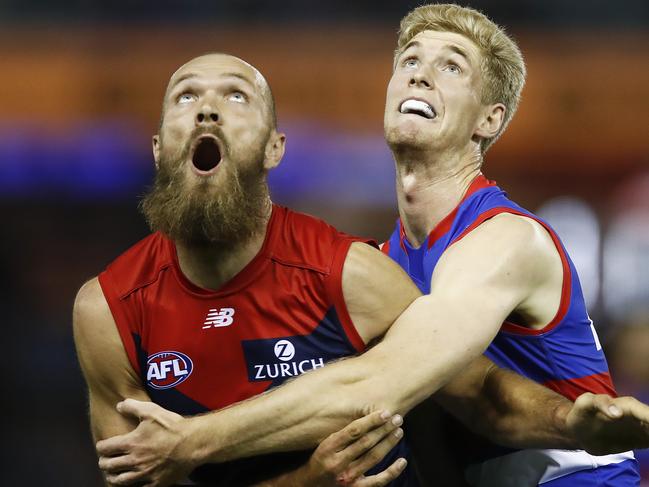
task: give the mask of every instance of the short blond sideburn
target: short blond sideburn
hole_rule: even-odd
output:
[[[505,33],[504,29],[498,26],[479,11],[453,4],[432,4],[421,6],[413,10],[401,20],[397,48],[395,52],[395,63],[405,46],[418,34],[427,30],[456,33],[464,36],[477,46],[481,54],[481,68],[483,80],[481,99],[483,105],[501,103],[506,107],[502,125],[495,137],[482,140],[481,147],[482,154],[493,144],[506,128],[517,108],[525,81],[526,70],[521,51],[513,40]]]

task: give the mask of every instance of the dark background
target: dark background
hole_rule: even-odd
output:
[[[184,1],[7,0],[0,2],[0,212],[3,227],[0,243],[0,305],[3,312],[8,386],[2,403],[6,419],[1,485],[99,486],[93,447],[87,424],[85,393],[71,339],[71,308],[77,288],[148,231],[136,209],[138,198],[152,178],[150,137],[156,130],[162,96],[170,73],[191,57],[209,51],[226,51],[254,63],[267,77],[276,95],[280,128],[288,134],[287,157],[270,177],[275,201],[324,217],[344,230],[385,239],[396,219],[392,158],[381,138],[383,104],[399,19],[420,2],[331,1]],[[523,205],[546,216],[562,235],[579,268],[592,316],[607,351],[619,391],[649,399],[649,13],[647,0],[585,1],[486,0],[460,3],[481,9],[515,36],[526,57],[529,74],[520,109],[505,135],[486,156],[485,171]]]

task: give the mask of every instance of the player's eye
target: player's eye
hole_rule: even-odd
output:
[[[407,68],[414,68],[416,67],[418,63],[416,58],[412,57],[408,57],[410,58],[406,58],[403,62],[403,66]]]
[[[196,95],[189,93],[184,93],[179,96],[177,101],[179,104],[183,104],[190,103],[197,100],[195,99],[197,99]]]
[[[445,66],[444,65],[443,71],[448,72],[452,74],[461,74],[462,71],[458,65],[450,63]]]
[[[243,93],[239,92],[234,92],[229,95],[228,99],[235,102],[240,103],[244,103],[247,101],[246,97]]]

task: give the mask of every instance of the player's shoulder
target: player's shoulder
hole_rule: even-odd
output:
[[[514,252],[535,252],[545,249],[549,243],[552,249],[552,241],[550,237],[549,230],[532,215],[502,212],[486,220],[462,240],[469,242],[473,241],[480,245],[488,243],[488,247],[502,247]]]
[[[123,397],[139,392],[138,383],[133,371],[130,367],[112,314],[98,278],[94,277],[82,285],[76,296],[73,311],[73,337],[78,358],[88,385],[95,393],[99,391],[112,397],[117,392],[122,391]],[[123,380],[123,372],[128,374],[127,379]]]
[[[101,285],[110,280],[111,288],[120,296],[125,295],[138,288],[149,284],[155,281],[162,270],[173,265],[172,242],[158,231],[149,235],[132,246],[110,263],[104,272],[99,275]]]
[[[98,278],[95,276],[83,284],[76,295],[74,303],[74,309],[80,311],[86,312],[86,311],[94,308],[99,305],[103,304],[102,301],[105,302]]]
[[[273,257],[277,260],[285,263],[289,263],[327,272],[336,254],[342,247],[346,248],[354,241],[374,243],[370,240],[352,235],[340,231],[330,224],[319,218],[303,213],[277,206],[281,220],[278,224],[282,227],[276,233],[273,251]]]
[[[402,278],[407,276],[404,270],[394,261],[382,252],[379,248],[372,245],[366,245],[359,242],[353,242],[350,247],[345,260],[345,277],[354,278],[361,282],[365,281],[369,282],[381,279],[386,280],[392,280],[394,285]],[[412,281],[408,277],[407,282],[412,285]]]
[[[542,271],[552,264],[558,255],[557,249],[549,230],[531,214],[519,214],[507,212],[501,212],[483,222],[456,244],[451,246],[440,261],[460,261],[472,266],[477,261],[489,261],[494,268],[515,269],[524,273],[533,270]]]
[[[521,214],[506,212],[501,212],[490,218],[477,227],[475,235],[484,235],[493,238],[497,236],[501,239],[507,240],[512,244],[527,243],[547,233],[543,226],[536,220],[532,214]]]
[[[111,314],[100,284],[98,278],[94,277],[82,285],[77,294],[74,302],[73,311],[73,323],[75,339],[78,345],[80,341],[88,341],[83,338],[90,338],[102,333],[106,326],[111,323]]]

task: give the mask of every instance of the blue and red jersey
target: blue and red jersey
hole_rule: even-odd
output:
[[[236,276],[216,291],[200,288],[190,282],[181,272],[174,243],[162,234],[154,233],[132,247],[112,263],[98,278],[112,313],[129,360],[153,402],[185,416],[219,409],[264,392],[303,372],[321,367],[329,361],[362,352],[365,347],[349,316],[342,293],[342,268],[351,243],[360,239],[339,232],[324,222],[274,205],[263,246],[257,256]],[[201,467],[193,474],[192,479],[212,485],[246,485],[291,469],[306,461],[309,452],[272,455]],[[406,452],[402,449],[393,452],[386,462],[392,461]]]
[[[483,222],[501,213],[508,213],[533,219],[543,226],[552,238],[561,259],[563,270],[563,280],[560,305],[553,319],[542,329],[534,330],[513,322],[505,322],[485,354],[499,366],[507,368],[548,387],[572,400],[586,392],[615,394],[607,363],[594,327],[588,315],[577,272],[559,238],[548,224],[510,200],[497,185],[480,174],[472,183],[459,205],[433,229],[424,243],[418,249],[410,246],[400,220],[390,239],[381,248],[404,269],[423,293],[429,293],[432,275],[436,265],[446,249],[466,236]],[[520,486],[541,484],[578,471],[611,464],[619,464],[619,468],[635,469],[632,453],[595,457],[582,452],[567,455],[559,454],[557,450],[544,450],[541,456],[547,460],[538,462],[539,450],[534,451],[536,461],[526,461],[534,455],[529,451],[504,453],[501,448],[483,452],[482,465],[468,469],[474,485]],[[517,476],[516,468],[524,468],[526,477]]]

